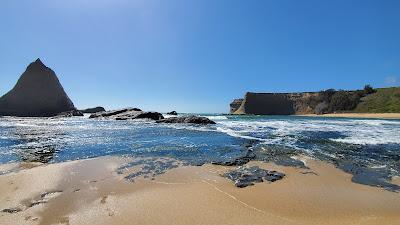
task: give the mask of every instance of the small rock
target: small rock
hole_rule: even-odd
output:
[[[238,169],[229,171],[223,175],[225,177],[233,181],[234,181],[236,187],[243,188],[249,186],[254,185],[254,183],[259,183],[265,181],[274,182],[281,179],[285,176],[285,174],[275,171],[271,171],[262,169],[257,166],[252,166],[254,167],[239,167]]]
[[[167,115],[177,115],[179,114],[175,111],[170,111],[172,112],[168,112]]]
[[[16,213],[21,211],[23,210],[17,207],[13,208],[11,208],[3,209],[2,212],[9,213]]]

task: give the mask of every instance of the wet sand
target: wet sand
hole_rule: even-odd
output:
[[[344,118],[362,118],[381,119],[400,119],[400,113],[339,113],[335,114],[331,113],[333,114],[326,114],[320,115],[314,114],[299,115],[297,116],[302,116],[321,117],[325,117]]]
[[[306,159],[310,170],[297,168],[278,166],[274,164],[259,162],[250,162],[247,166],[257,165],[264,169],[275,170],[285,173],[285,178],[273,183],[263,182],[244,188],[238,188],[229,180],[220,175],[234,168],[214,165],[205,165],[197,167],[181,167],[170,170],[154,179],[137,178],[133,183],[123,178],[136,168],[129,169],[123,174],[116,174],[116,168],[131,160],[126,158],[104,157],[99,159],[84,160],[39,166],[35,165],[21,167],[17,164],[0,166],[0,171],[8,170],[13,171],[0,176],[0,210],[14,208],[22,211],[12,213],[8,212],[0,212],[0,224],[152,224],[271,224],[400,224],[400,194],[373,187],[352,183],[351,176],[326,163]],[[394,182],[400,182],[397,177]]]

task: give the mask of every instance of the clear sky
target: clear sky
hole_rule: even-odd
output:
[[[64,88],[78,108],[101,105],[110,108],[133,106],[147,110],[189,112],[228,112],[230,102],[235,98],[242,97],[246,91],[261,92],[283,92],[316,91],[329,88],[342,89],[357,89],[369,84],[375,87],[398,86],[400,78],[400,1],[396,0],[325,0],[249,0],[158,0],[34,0],[1,0],[0,7],[0,96],[11,89],[28,64],[38,57],[56,72]]]

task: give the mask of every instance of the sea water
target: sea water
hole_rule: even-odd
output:
[[[341,169],[355,175],[353,180],[362,183],[374,183],[378,186],[387,186],[391,176],[400,176],[400,120],[332,118],[292,116],[237,116],[214,114],[202,114],[215,121],[217,125],[161,124],[157,124],[152,121],[122,121],[90,119],[86,117],[62,118],[64,119],[0,117],[0,163],[4,163],[33,160],[40,153],[47,152],[46,163],[52,163],[103,156],[156,157],[167,157],[197,165],[211,162],[228,160],[242,155],[250,148],[255,152],[258,160],[271,161],[280,164],[307,167],[295,160],[296,156],[303,155],[332,163]]]

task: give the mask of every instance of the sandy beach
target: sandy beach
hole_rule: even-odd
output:
[[[172,169],[154,179],[137,178],[133,183],[122,178],[136,168],[128,169],[122,175],[115,172],[118,167],[130,160],[126,158],[103,157],[98,159],[82,160],[47,165],[13,164],[1,165],[0,170],[4,174],[0,176],[0,210],[0,224],[38,224],[42,225],[55,224],[367,224],[400,224],[400,194],[377,188],[351,182],[351,176],[329,164],[305,158],[308,169],[278,166],[274,164],[254,161],[245,166],[257,165],[262,168],[282,172],[286,174],[284,179],[271,183],[265,182],[244,188],[238,188],[229,180],[220,175],[233,168],[208,164],[196,167],[189,166]],[[400,183],[400,179],[394,179],[393,182]]]
[[[325,114],[319,115],[315,114],[297,115],[295,116],[303,116],[320,117],[324,117],[343,118],[362,118],[381,119],[400,119],[400,113],[338,113],[334,114]]]

